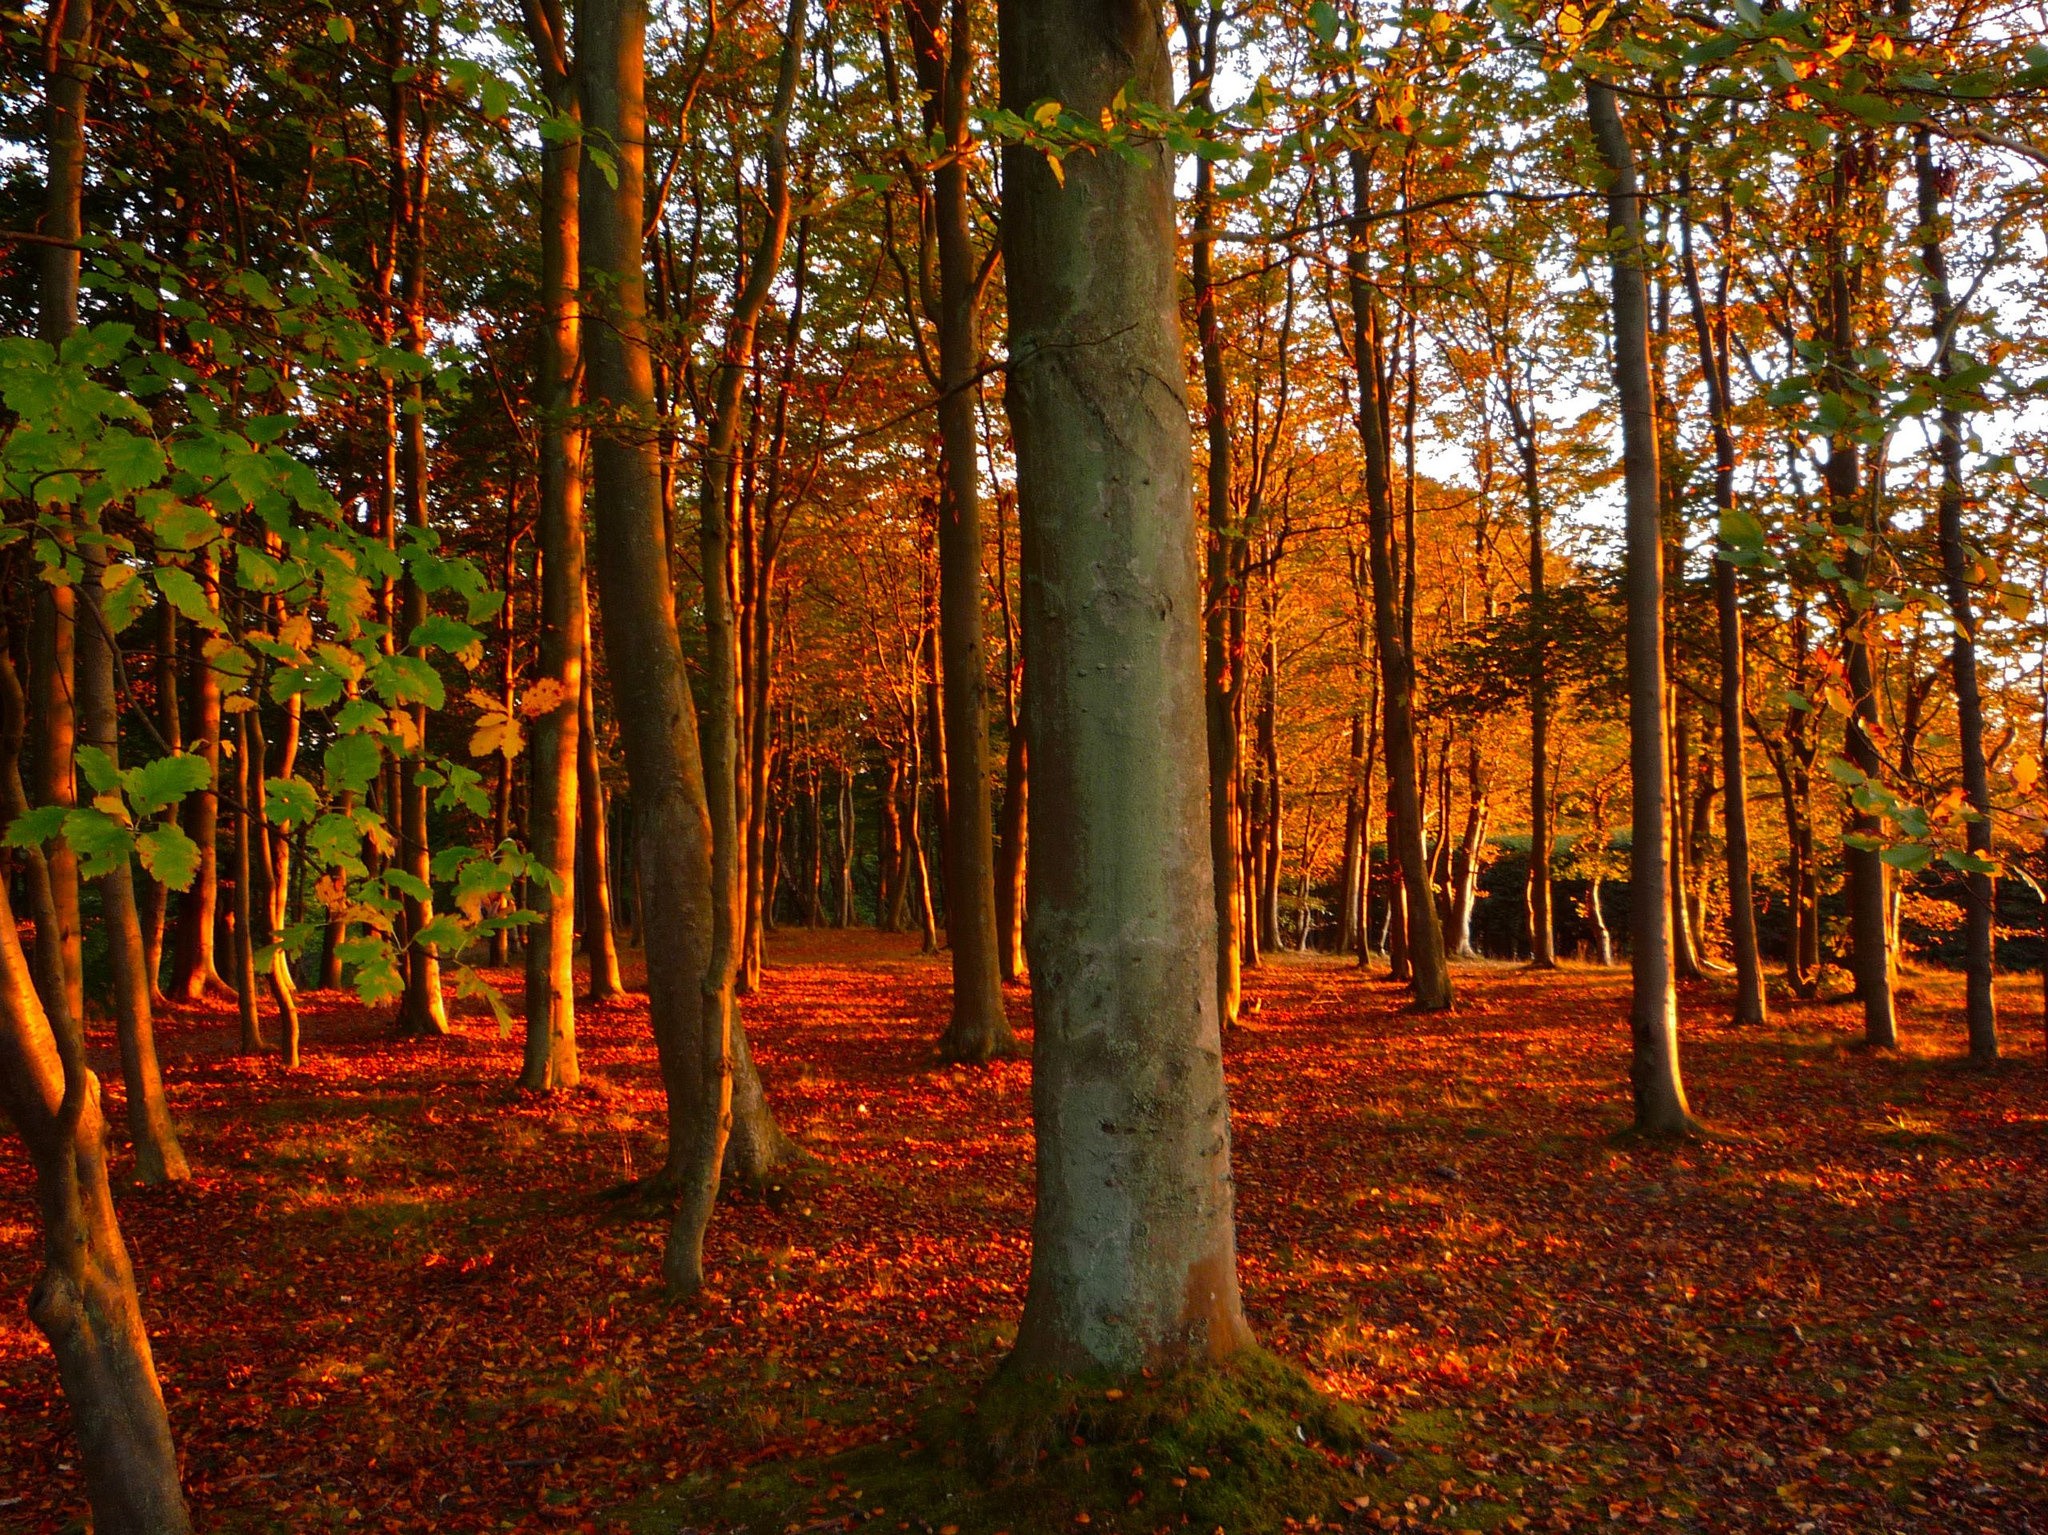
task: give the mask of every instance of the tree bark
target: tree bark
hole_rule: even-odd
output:
[[[1369,174],[1363,154],[1351,154],[1354,218],[1348,268],[1359,389],[1358,424],[1365,449],[1370,574],[1382,690],[1382,735],[1394,844],[1391,850],[1404,888],[1403,952],[1418,1009],[1437,1012],[1452,1007],[1453,995],[1441,924],[1430,881],[1415,733],[1413,659],[1402,617],[1401,585],[1396,574],[1384,353],[1379,298],[1371,280],[1366,218],[1369,208]]]
[[[1724,539],[1713,564],[1720,670],[1718,699],[1722,757],[1724,848],[1729,910],[1728,928],[1736,966],[1734,1023],[1744,1026],[1763,1026],[1767,1015],[1752,877],[1745,746],[1746,655],[1737,574]],[[1736,446],[1730,420],[1729,345],[1725,304],[1709,316],[1692,247],[1690,212],[1682,216],[1682,264],[1707,394],[1715,454],[1715,504],[1724,522],[1735,513]]]
[[[226,992],[229,988],[218,972],[215,949],[218,908],[219,783],[221,763],[222,698],[220,680],[202,643],[189,645],[191,718],[186,740],[209,767],[208,784],[188,795],[181,808],[185,831],[199,849],[199,866],[191,886],[180,896],[177,963],[170,995],[180,1000],[199,1001],[211,990]],[[218,563],[211,549],[203,549],[195,559],[193,572],[211,605],[218,606]]]
[[[1984,740],[1984,718],[1976,650],[1977,620],[1971,586],[1972,553],[1964,538],[1963,414],[1953,395],[1943,394],[1935,452],[1942,472],[1937,497],[1937,537],[1952,628],[1950,666],[1955,695],[1964,795],[1975,817],[1966,826],[1966,849],[1976,859],[1989,864],[1993,847],[1993,813]],[[1937,376],[1947,384],[1956,367],[1954,335],[1958,316],[1947,267],[1940,173],[1935,164],[1930,131],[1924,125],[1915,130],[1914,149],[1921,264],[1930,306]],[[1999,1043],[1994,982],[1996,889],[1991,872],[1971,869],[1965,875],[1965,1019],[1971,1060],[1985,1065],[1998,1059]]]
[[[586,661],[580,687],[577,781],[577,833],[582,842],[585,878],[582,899],[584,915],[583,947],[590,975],[589,999],[596,1002],[624,994],[618,947],[618,925],[612,897],[609,797],[604,787],[602,755],[599,750],[594,711],[594,684],[588,664],[590,628],[586,608],[584,643]]]
[[[1623,427],[1626,555],[1625,564],[1632,818],[1630,935],[1632,976],[1631,1067],[1635,1128],[1642,1133],[1666,1136],[1694,1131],[1680,1070],[1670,921],[1668,761],[1665,707],[1661,489],[1649,356],[1645,253],[1634,154],[1610,86],[1588,77],[1586,87],[1589,121],[1606,172],[1615,384]]]
[[[253,776],[255,789],[260,793],[261,781],[251,747],[247,713],[237,717],[233,822],[233,928],[230,953],[239,1026],[239,1052],[254,1055],[268,1048],[262,1034],[254,958],[253,838],[256,831],[249,813]]]
[[[1037,152],[1004,148],[1003,224],[1010,307],[1010,399],[1022,513],[1029,742],[1034,775],[1028,941],[1036,1011],[1033,1096],[1038,1153],[1030,1283],[1010,1370],[1024,1374],[1153,1368],[1227,1356],[1250,1344],[1237,1287],[1227,1113],[1217,1004],[1213,868],[1205,842],[1200,585],[1188,524],[1192,473],[1176,280],[1173,161],[1156,141],[1122,156],[1070,156],[1063,186]],[[1174,99],[1170,56],[1156,9],[1135,0],[1004,0],[1000,7],[1002,103],[1018,113],[1051,99],[1091,121],[1120,93],[1163,107]]]
[[[646,0],[577,0],[577,60],[585,126],[615,153],[616,179],[584,178],[580,186],[581,241],[585,264],[602,298],[587,337],[589,391],[598,422],[591,434],[592,509],[606,661],[618,711],[639,845],[650,1014],[668,1100],[670,1145],[667,1174],[683,1191],[664,1266],[671,1286],[686,1293],[702,1287],[702,1239],[715,1199],[731,1114],[730,955],[721,999],[712,984],[713,905],[712,830],[697,723],[676,622],[660,488],[643,264]],[[723,582],[722,566],[705,569],[707,591]]]
[[[578,224],[581,142],[568,136],[543,140],[540,203],[542,328],[539,365],[540,491],[537,525],[541,581],[538,685],[552,684],[559,692],[552,707],[534,721],[529,797],[529,848],[553,879],[532,881],[529,898],[540,919],[529,932],[525,958],[525,1043],[520,1085],[535,1092],[572,1088],[580,1081],[575,1031],[575,934],[579,769],[587,680],[585,654],[587,631],[584,512],[585,433],[575,419],[583,373],[580,230]],[[524,19],[549,108],[558,120],[580,121],[566,17],[558,0],[525,0]]]
[[[982,603],[982,516],[977,460],[975,379],[980,359],[974,246],[969,214],[968,171],[974,149],[967,112],[975,59],[969,0],[904,0],[928,135],[944,145],[948,157],[931,173],[931,213],[938,255],[937,326],[940,395],[937,408],[942,486],[938,509],[939,650],[944,738],[946,928],[953,976],[951,1016],[937,1047],[942,1060],[973,1063],[1016,1054],[1018,1047],[1003,1005],[988,760],[987,669]]]
[[[997,885],[1000,953],[1003,979],[1011,983],[1023,982],[1029,973],[1023,944],[1027,903],[1029,763],[1026,726],[1021,707],[1011,724],[1007,749],[1001,838],[997,864]]]
[[[1232,513],[1228,383],[1213,275],[1213,243],[1205,237],[1216,228],[1213,162],[1195,158],[1190,255],[1193,301],[1202,371],[1207,454],[1203,501],[1205,566],[1203,583],[1205,744],[1209,775],[1209,844],[1214,871],[1219,1015],[1224,1029],[1236,1024],[1241,1003],[1243,907],[1240,837],[1238,694],[1241,684],[1241,652],[1233,646],[1232,612],[1241,612],[1247,550]],[[1213,1],[1199,17],[1191,3],[1178,6],[1189,72],[1200,107],[1209,107],[1223,9]]]
[[[1886,867],[1875,847],[1860,847],[1845,840],[1843,855],[1851,947],[1851,965],[1865,1018],[1865,1042],[1873,1048],[1896,1048],[1898,1035],[1891,976]],[[1851,282],[1845,222],[1855,177],[1850,162],[1856,151],[1846,143],[1839,145],[1832,179],[1826,244],[1825,345],[1831,384],[1846,398],[1857,398]],[[1879,610],[1872,606],[1859,613],[1844,600],[1838,604],[1842,658],[1852,707],[1844,726],[1844,755],[1862,773],[1875,780],[1882,774],[1878,681],[1864,621]],[[1859,443],[1843,432],[1831,439],[1824,477],[1830,522],[1848,537],[1841,565],[1850,582],[1864,586],[1870,577],[1877,519],[1858,504],[1868,488],[1874,499],[1882,487],[1864,487]],[[1853,793],[1848,820],[1851,835],[1874,838],[1881,834],[1880,818],[1856,804]]]
[[[157,728],[165,748],[174,753],[182,750],[182,722],[178,699],[177,638],[176,611],[168,600],[159,598],[156,607],[157,633],[154,658]],[[141,965],[151,1005],[165,1001],[161,981],[164,943],[170,904],[170,890],[162,883],[144,873],[138,897],[142,948]]]

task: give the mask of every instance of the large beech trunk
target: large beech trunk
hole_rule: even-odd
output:
[[[973,150],[967,107],[974,62],[970,0],[905,0],[927,134],[939,137],[950,152],[932,174],[931,195],[938,261],[937,322],[940,396],[937,409],[942,483],[938,512],[939,641],[943,735],[946,927],[953,977],[951,1016],[938,1045],[942,1059],[974,1063],[1015,1053],[1018,1046],[1003,1007],[988,763],[987,675],[983,618],[982,524],[975,417],[975,375],[979,362],[975,260],[968,201],[968,172]]]
[[[1038,1160],[1030,1281],[1011,1368],[1028,1373],[1156,1367],[1227,1356],[1250,1343],[1238,1296],[1227,1114],[1217,1005],[1213,871],[1206,839],[1198,568],[1188,522],[1192,472],[1176,280],[1173,163],[1156,141],[1136,149],[1136,164],[1111,154],[1070,156],[1063,187],[1038,153],[1004,149],[1003,221],[1010,304],[1009,410],[1015,433],[1022,523],[1029,744],[1033,774],[1028,942],[1036,1018],[1033,1094]],[[1016,112],[1053,99],[1091,122],[1121,94],[1162,106],[1173,101],[1171,64],[1157,9],[1138,0],[1005,0],[1000,9],[1002,102]]]
[[[520,1085],[536,1091],[574,1087],[580,1079],[575,1034],[575,932],[579,757],[587,679],[584,653],[587,629],[583,508],[584,434],[571,416],[579,401],[582,368],[578,196],[581,142],[566,138],[544,141],[539,212],[542,244],[541,412],[540,495],[537,532],[542,567],[538,680],[560,690],[552,708],[535,720],[529,798],[529,846],[554,880],[532,882],[530,899],[540,918],[526,944],[525,1000],[526,1034]],[[559,117],[575,118],[577,107],[565,15],[557,0],[528,0],[524,18],[550,108]]]
[[[1359,387],[1358,424],[1365,449],[1368,510],[1369,569],[1382,690],[1382,733],[1393,844],[1390,850],[1400,875],[1404,897],[1404,954],[1418,1009],[1447,1010],[1454,1000],[1441,923],[1431,884],[1422,805],[1422,781],[1417,756],[1414,705],[1414,666],[1393,549],[1393,512],[1385,362],[1379,295],[1373,286],[1366,236],[1370,175],[1362,152],[1351,156],[1355,221],[1349,275]]]
[[[1589,120],[1607,176],[1614,372],[1624,440],[1626,643],[1629,702],[1632,825],[1630,937],[1632,966],[1631,1065],[1635,1128],[1649,1134],[1679,1134],[1693,1129],[1680,1071],[1668,869],[1668,752],[1665,705],[1661,491],[1648,346],[1648,309],[1640,203],[1634,156],[1611,87],[1590,78],[1586,85]]]

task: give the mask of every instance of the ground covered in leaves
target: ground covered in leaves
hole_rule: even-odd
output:
[[[1230,1042],[1244,1295],[1260,1339],[1357,1410],[1359,1494],[1334,1507],[1276,1510],[1310,1528],[2024,1531],[2048,1526],[2048,1089],[2034,982],[2007,991],[2009,1064],[1989,1074],[1964,1069],[1953,980],[1912,977],[1901,1056],[1863,1053],[1847,1005],[1785,1006],[1761,1034],[1726,1028],[1711,992],[1686,997],[1686,1067],[1710,1139],[1669,1149],[1626,1141],[1625,976],[1465,967],[1455,1016],[1408,1015],[1394,989],[1331,960],[1288,960],[1251,976],[1249,1016]],[[730,1530],[726,1510],[754,1510],[753,1535],[853,1529],[963,1535],[899,1476],[857,1486],[845,1466],[911,1464],[996,1366],[1022,1301],[1030,1199],[1029,1068],[935,1069],[947,972],[893,937],[782,935],[748,1022],[773,1101],[817,1165],[774,1200],[726,1205],[709,1245],[715,1290],[693,1310],[671,1309],[659,1291],[662,1215],[608,1193],[658,1161],[661,1121],[641,998],[581,1013],[587,1085],[555,1101],[516,1093],[517,1049],[487,1016],[463,1016],[449,1041],[395,1042],[360,1008],[311,997],[306,1067],[234,1057],[232,1008],[174,1012],[161,1023],[172,1100],[198,1175],[183,1189],[120,1193],[196,1515],[207,1530]],[[82,1482],[50,1359],[21,1308],[37,1262],[27,1167],[9,1138],[0,1145],[0,1530],[61,1530],[83,1514]],[[1178,1529],[1175,1493],[1216,1473],[1180,1443],[1107,1507],[1016,1507],[1015,1528]],[[111,1038],[98,1039],[112,1120],[121,1124]]]

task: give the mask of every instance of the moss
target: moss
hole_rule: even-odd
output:
[[[1037,1535],[1191,1529],[1258,1535],[1389,1492],[1378,1471],[1392,1453],[1372,1446],[1357,1415],[1320,1391],[1297,1369],[1259,1350],[1222,1365],[1193,1368],[1158,1379],[1103,1375],[1049,1379],[1000,1375],[977,1409],[929,1412],[916,1436],[821,1458],[760,1465],[736,1478],[692,1477],[634,1516],[636,1529],[667,1532],[691,1525],[771,1535],[851,1515],[853,1524],[952,1535]]]

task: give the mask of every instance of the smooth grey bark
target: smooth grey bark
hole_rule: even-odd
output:
[[[928,138],[944,146],[948,156],[931,174],[931,215],[937,246],[938,419],[942,484],[938,507],[938,621],[946,824],[943,845],[947,921],[953,980],[950,1019],[937,1047],[943,1060],[977,1062],[1016,1054],[1019,1047],[1004,1010],[995,885],[995,852],[990,790],[983,611],[982,522],[975,415],[975,377],[980,359],[976,262],[969,213],[968,168],[973,151],[967,104],[975,57],[969,0],[904,0]]]
[[[1216,989],[1214,873],[1207,844],[1200,585],[1190,519],[1192,464],[1178,299],[1173,160],[1156,141],[1136,148],[1136,163],[1111,154],[1070,156],[1063,186],[1039,153],[1005,146],[1002,220],[1010,318],[1009,408],[1016,442],[1022,528],[1029,743],[1033,774],[1028,942],[1036,1018],[1033,1082],[1037,1167],[1030,1282],[1010,1370],[1028,1373],[1153,1368],[1227,1356],[1251,1342],[1238,1295],[1227,1112]],[[1020,113],[1051,99],[1091,121],[1119,96],[1164,106],[1173,100],[1171,61],[1158,10],[1144,0],[1004,0],[1000,8],[1002,103]]]
[[[579,773],[586,675],[587,619],[584,512],[585,433],[572,416],[580,402],[583,363],[580,298],[581,254],[578,208],[581,160],[579,139],[543,140],[539,217],[542,249],[540,378],[540,499],[537,530],[541,564],[539,678],[560,690],[554,706],[535,720],[529,791],[529,846],[556,882],[534,881],[530,897],[540,920],[526,941],[525,1044],[520,1084],[535,1091],[572,1088],[580,1077],[575,1031],[575,927]],[[550,109],[558,119],[578,120],[580,110],[572,69],[566,19],[558,0],[526,0],[525,23]]]
[[[1585,81],[1589,121],[1606,174],[1615,382],[1624,442],[1626,642],[1631,764],[1631,887],[1639,896],[1658,891],[1658,898],[1631,901],[1631,1073],[1635,1129],[1645,1134],[1680,1134],[1694,1131],[1680,1071],[1668,869],[1668,752],[1665,705],[1661,489],[1648,344],[1649,321],[1643,232],[1634,154],[1611,87],[1590,77]]]

